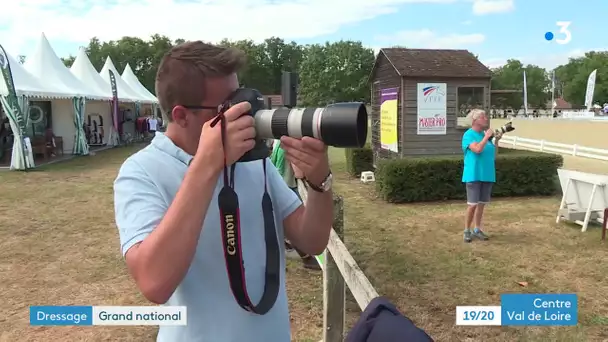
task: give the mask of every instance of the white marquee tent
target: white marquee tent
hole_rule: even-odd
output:
[[[128,101],[133,102],[134,111],[130,113],[137,113],[139,110],[140,104],[145,103],[149,103],[150,101],[144,98],[135,91],[131,89],[121,77],[114,65],[110,57],[108,56],[102,69],[99,73],[109,86],[112,84],[109,72],[112,71],[115,79],[115,84],[119,101],[122,102]],[[122,134],[132,135],[136,133],[136,127],[134,121],[125,120],[127,121],[122,123]],[[119,143],[120,139],[117,127],[112,126],[111,134],[109,140],[111,144]],[[118,108],[112,113],[119,113]],[[115,115],[114,120],[120,120]]]
[[[87,84],[90,88],[95,89],[96,93],[102,94],[105,98],[112,99],[112,93],[110,85],[102,78],[90,61],[86,53],[85,49],[81,47],[70,69],[71,73],[83,83]]]
[[[146,88],[143,86],[134,73],[129,64],[127,64],[122,74],[122,78],[131,88],[131,89],[135,91],[144,98],[148,99],[151,103],[157,103],[158,101],[156,97]]]
[[[22,170],[35,167],[32,151],[29,147],[24,134],[19,127],[18,121],[25,121],[28,116],[26,112],[30,99],[56,99],[67,98],[66,94],[61,93],[54,89],[45,86],[42,81],[30,73],[14,58],[7,53],[2,55],[4,62],[8,62],[11,72],[18,103],[22,113],[15,112],[7,100],[8,92],[8,87],[3,78],[0,78],[0,101],[4,111],[9,119],[9,123],[14,136],[14,141],[12,151],[10,168],[16,170]]]
[[[62,139],[63,152],[84,155],[90,153],[85,133],[84,124],[87,102],[91,103],[108,101],[110,97],[97,89],[91,87],[74,76],[53,50],[46,37],[43,33],[32,56],[28,57],[23,67],[43,82],[46,87],[59,90],[67,95],[71,95],[70,100],[57,100],[51,101],[51,113],[46,114],[52,116],[52,127],[54,134]]]
[[[111,144],[116,143],[112,138],[112,109],[110,101],[103,102],[95,101],[87,104],[87,111],[84,119],[85,124],[95,137],[92,144],[96,145]],[[82,82],[95,89],[111,100],[112,96],[111,85],[104,80],[92,64],[86,53],[85,49],[81,47],[70,69],[71,73]]]
[[[7,53],[6,56],[10,66],[17,96],[26,96],[32,98],[65,98],[65,96],[59,92],[50,89],[43,86],[41,81],[24,69],[22,65],[17,60]],[[3,78],[0,78],[0,96],[8,96],[8,90]]]
[[[130,102],[151,102],[146,99],[130,88],[128,84],[123,80],[118,72],[115,67],[110,57],[108,56],[104,65],[102,69],[99,74],[110,87],[111,83],[109,73],[110,69],[114,73],[116,82],[117,94],[118,94],[119,102],[127,101]]]
[[[35,50],[33,54],[27,58],[24,65],[25,69],[42,81],[47,88],[54,89],[71,97],[77,97],[82,96],[89,99],[104,100],[110,99],[96,89],[92,89],[74,76],[55,53],[44,34],[42,34]]]

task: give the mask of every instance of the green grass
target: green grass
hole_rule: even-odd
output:
[[[559,198],[525,198],[497,200],[486,211],[486,228],[492,239],[486,243],[463,244],[461,236],[465,203],[448,202],[401,205],[387,204],[376,197],[373,184],[364,184],[345,175],[344,154],[343,150],[331,149],[332,168],[337,172],[336,191],[345,198],[346,223],[345,228],[345,241],[350,251],[379,292],[393,300],[408,317],[439,341],[602,341],[608,338],[605,318],[608,314],[608,301],[604,295],[608,287],[602,279],[608,270],[608,263],[600,262],[608,256],[608,249],[600,241],[600,229],[591,229],[586,233],[580,233],[580,227],[554,223],[559,202]],[[579,297],[579,325],[575,327],[455,327],[455,306],[460,305],[499,305],[501,292],[524,293],[577,293]],[[519,286],[518,282],[528,282],[526,287]]]

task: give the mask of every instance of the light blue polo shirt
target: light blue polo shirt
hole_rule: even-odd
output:
[[[290,341],[290,323],[285,284],[285,261],[283,220],[300,206],[301,202],[293,191],[289,189],[271,162],[266,158],[269,190],[275,213],[275,220],[281,252],[281,283],[277,301],[272,309],[265,315],[257,315],[243,310],[237,303],[231,292],[223,253],[217,196],[223,185],[223,178],[219,178],[206,216],[194,259],[185,277],[166,304],[170,306],[187,306],[187,326],[160,326],[157,341],[170,342],[286,342]],[[123,256],[130,247],[146,238],[161,221],[180,186],[192,157],[178,147],[162,133],[157,132],[150,145],[128,158],[121,167],[114,184],[115,213]],[[265,262],[266,252],[261,204],[264,188],[262,160],[238,164],[235,171],[235,187],[240,203],[242,245],[247,289],[253,303],[257,305],[262,295],[265,282]],[[174,232],[179,235],[179,228]]]
[[[496,181],[495,162],[496,151],[495,146],[492,141],[488,141],[481,153],[475,153],[469,149],[470,144],[474,142],[481,142],[484,136],[484,132],[478,132],[470,128],[464,134],[462,140],[462,148],[464,155],[464,166],[462,180],[463,183],[480,181],[478,182],[489,182],[493,183]]]

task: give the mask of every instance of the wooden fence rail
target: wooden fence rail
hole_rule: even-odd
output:
[[[503,146],[536,151],[554,153],[599,160],[608,161],[608,150],[588,147],[577,145],[572,145],[541,140],[531,139],[508,135],[503,136],[501,142]]]
[[[364,310],[373,298],[377,297],[378,293],[354,260],[343,242],[344,236],[344,205],[343,198],[339,196],[334,196],[334,220],[327,248],[324,254],[322,269],[323,269],[323,288],[324,318],[323,325],[324,329],[322,342],[343,342],[345,335],[345,312],[346,286],[348,286],[360,309]],[[302,182],[298,180],[298,190],[305,204],[307,197],[307,188]]]

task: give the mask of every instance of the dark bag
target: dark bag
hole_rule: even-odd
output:
[[[347,336],[345,342],[434,342],[434,340],[423,330],[415,326],[413,322],[401,313],[393,304],[383,297],[377,297],[371,301]]]

